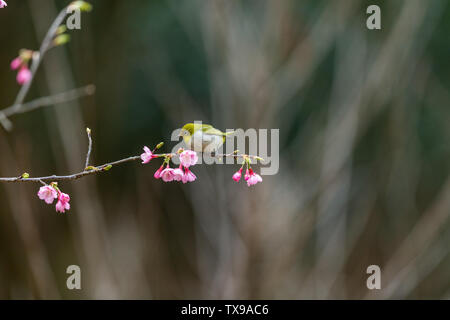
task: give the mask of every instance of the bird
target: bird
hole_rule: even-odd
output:
[[[182,137],[186,145],[192,150],[197,152],[210,153],[217,152],[220,147],[222,146],[226,139],[226,137],[231,135],[235,133],[235,131],[230,131],[225,133],[215,128],[211,125],[207,124],[193,123],[186,123],[181,129],[179,136]]]

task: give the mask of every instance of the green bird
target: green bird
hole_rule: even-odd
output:
[[[211,125],[206,124],[186,123],[181,129],[179,136],[183,137],[185,144],[192,150],[199,152],[209,153],[216,152],[222,146],[225,141],[226,137],[235,133],[235,131],[231,131],[225,133],[215,128]]]

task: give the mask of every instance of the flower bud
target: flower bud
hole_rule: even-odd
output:
[[[19,52],[19,57],[23,60],[21,61],[26,62],[32,58],[33,52],[32,50],[26,49],[21,49]]]
[[[11,69],[14,70],[18,69],[21,65],[22,64],[22,60],[19,56],[12,60],[11,64],[10,65]]]
[[[92,10],[92,5],[89,3],[85,1],[74,1],[69,5],[69,9],[73,10],[74,9],[78,9],[85,12],[88,12]]]
[[[64,44],[70,41],[70,35],[66,34],[60,34],[62,35],[58,35],[53,41],[53,43],[55,46],[59,46]]]
[[[18,83],[18,84],[22,85],[30,81],[32,77],[32,73],[31,72],[26,66],[22,66],[17,74],[16,79],[16,80]]]
[[[64,31],[65,33],[67,29],[66,25],[62,24],[63,25],[60,25],[57,29],[55,33],[55,35],[59,35],[64,33]]]

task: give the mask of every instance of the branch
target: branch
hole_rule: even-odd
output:
[[[107,171],[112,168],[112,166],[120,164],[127,162],[139,160],[141,156],[132,156],[127,158],[126,158],[112,162],[101,165],[100,166],[90,167],[89,170],[84,170],[81,172],[69,175],[60,176],[54,175],[41,177],[25,178],[21,176],[20,177],[0,178],[0,182],[40,182],[38,183],[52,181],[75,180],[86,176],[103,172]]]
[[[73,100],[81,96],[93,94],[95,87],[89,86],[53,96],[37,99],[28,103],[23,103],[28,93],[37,71],[45,55],[53,46],[53,40],[58,28],[62,24],[68,13],[68,9],[72,4],[63,8],[51,25],[40,46],[39,51],[33,52],[31,60],[32,60],[30,69],[31,75],[31,79],[22,85],[16,97],[14,104],[6,109],[0,110],[0,123],[6,131],[12,130],[13,124],[8,118],[9,116],[30,111],[38,108],[42,106],[48,106],[57,103]]]
[[[146,146],[143,148],[145,152],[138,156],[133,156],[98,166],[89,166],[92,143],[91,131],[88,127],[86,130],[89,141],[88,151],[86,157],[84,170],[75,174],[60,176],[55,175],[40,177],[30,177],[29,173],[24,173],[20,176],[16,177],[8,177],[0,178],[0,182],[32,182],[39,183],[43,185],[39,190],[38,195],[39,198],[49,204],[53,203],[54,199],[58,198],[55,208],[57,212],[63,213],[70,208],[70,196],[62,192],[58,185],[57,181],[75,180],[86,176],[104,172],[110,170],[113,166],[127,162],[142,160],[143,164],[149,163],[153,158],[164,158],[161,166],[154,174],[155,179],[160,179],[165,182],[176,181],[180,181],[184,183],[196,181],[197,177],[189,168],[197,163],[198,157],[195,151],[179,148],[177,152],[156,154],[154,152],[163,146],[163,142],[158,143],[152,151]],[[238,154],[238,150],[228,154],[216,154],[212,157],[242,157],[244,161],[238,171],[233,174],[232,179],[237,182],[241,179],[243,168],[247,165],[244,178],[249,187],[263,181],[261,176],[255,173],[251,167],[250,163],[252,159],[259,160],[263,160],[261,157],[244,154]],[[180,161],[180,166],[177,168],[170,168],[170,162],[172,158],[178,156]]]
[[[21,106],[18,110],[16,105],[12,105],[0,111],[0,118],[3,114],[4,117],[10,117],[16,114],[24,113],[32,111],[36,109],[75,100],[81,97],[86,96],[93,95],[95,92],[95,86],[91,84],[84,87],[79,88],[49,96],[38,98],[20,105]]]
[[[239,150],[235,150],[234,152],[227,154],[220,154],[214,155],[214,157],[219,158],[229,157],[238,158],[242,158],[246,159],[263,161],[265,160],[261,157],[253,155],[243,154],[238,154]]]
[[[81,172],[69,175],[65,175],[61,176],[55,175],[39,177],[30,177],[26,172],[22,176],[14,177],[6,177],[0,178],[0,182],[38,182],[42,184],[49,181],[54,181],[75,180],[86,176],[104,172],[110,170],[113,166],[124,163],[139,160],[141,160],[141,156],[133,156],[97,166],[89,166],[89,161],[92,148],[91,130],[88,127],[86,131],[88,133],[89,145],[85,163],[85,169]],[[263,160],[262,157],[244,154],[238,154],[238,149],[232,153],[226,154],[218,154],[212,156],[218,158],[229,157],[258,160]],[[179,154],[180,153],[162,153],[160,154],[153,154],[153,158],[162,158],[169,159]]]

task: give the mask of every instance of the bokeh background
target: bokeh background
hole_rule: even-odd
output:
[[[162,183],[152,177],[160,163],[143,166],[138,162],[115,167],[110,172],[59,185],[72,196],[70,213],[58,214],[36,196],[38,184],[0,184],[0,299],[112,299],[197,299],[245,298],[260,299],[325,299],[450,298],[450,125],[450,3],[445,0],[366,1],[356,0],[322,1],[278,0],[108,1],[92,0],[94,11],[82,15],[81,30],[71,31],[71,42],[48,52],[26,100],[64,91],[92,83],[98,88],[94,96],[12,117],[14,131],[0,130],[0,176],[64,174],[82,170],[87,147],[85,128],[91,127],[94,139],[93,161],[98,164],[141,153],[142,146],[166,141],[165,151],[171,149],[170,134],[186,122],[202,120],[219,128],[280,128],[280,169],[277,175],[264,177],[263,183],[251,188],[230,179],[237,166],[195,166],[198,181],[187,185]],[[37,0],[9,0],[7,9],[0,9],[0,107],[11,106],[19,88],[9,64],[20,48],[37,49],[53,19],[69,1]],[[82,291],[66,289],[66,267],[74,263],[82,267]],[[382,31],[366,29],[366,7],[378,3],[382,13]],[[382,290],[369,291],[366,286],[366,268],[373,263],[381,267]]]

